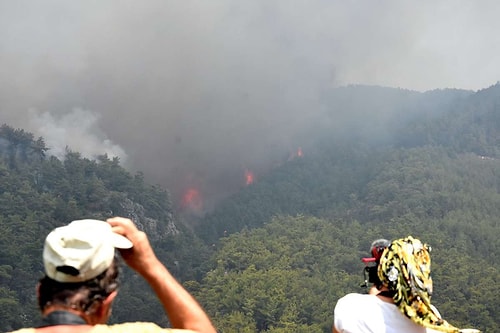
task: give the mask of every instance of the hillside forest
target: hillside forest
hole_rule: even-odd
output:
[[[149,183],[145,174],[127,172],[118,159],[102,155],[90,160],[69,149],[62,160],[52,156],[42,137],[36,138],[31,132],[5,124],[0,127],[0,314],[0,332],[39,324],[40,318],[36,303],[35,284],[44,275],[41,254],[44,238],[50,230],[76,219],[88,218],[103,219],[113,216],[127,216],[148,234],[160,259],[205,308],[220,332],[295,332],[302,333],[331,332],[335,302],[345,294],[353,292],[365,293],[362,258],[368,255],[370,243],[377,238],[395,239],[411,235],[432,246],[433,303],[447,321],[458,327],[471,327],[494,333],[500,326],[500,295],[498,290],[500,258],[500,89],[498,84],[480,91],[442,90],[420,93],[398,89],[362,86],[344,87],[323,93],[325,108],[344,108],[356,116],[347,127],[333,131],[325,122],[310,129],[311,140],[300,157],[289,160],[261,176],[259,180],[226,198],[204,216],[188,217],[174,210],[169,190]],[[151,290],[137,275],[123,266],[122,284],[110,322],[151,321],[167,326],[169,321]]]

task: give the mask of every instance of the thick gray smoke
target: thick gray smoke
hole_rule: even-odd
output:
[[[177,199],[190,186],[198,187],[205,199],[215,200],[244,185],[245,170],[264,172],[304,143],[306,129],[321,121],[324,108],[318,96],[325,91],[339,85],[362,83],[422,90],[449,87],[479,89],[495,83],[499,78],[500,37],[497,33],[500,23],[496,18],[500,5],[498,1],[442,1],[413,4],[397,1],[327,1],[321,0],[189,1],[50,1],[0,0],[0,100],[2,122],[31,131],[45,137],[56,155],[66,146],[87,156],[103,153],[120,157],[131,171],[141,170],[150,181],[168,187]]]

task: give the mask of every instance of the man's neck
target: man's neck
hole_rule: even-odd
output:
[[[392,297],[392,293],[386,286],[382,286],[378,289],[374,284],[370,289],[369,294],[372,295],[376,296],[382,300],[382,301],[390,303],[394,303],[394,301]]]
[[[87,315],[81,311],[63,306],[53,305],[46,308],[42,313],[44,326],[65,325],[86,325],[89,323],[89,319]]]

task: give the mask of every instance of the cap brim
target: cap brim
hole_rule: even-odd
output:
[[[111,242],[112,240],[112,244],[115,248],[124,249],[128,249],[133,247],[133,243],[130,240],[123,236],[113,232],[110,234]]]

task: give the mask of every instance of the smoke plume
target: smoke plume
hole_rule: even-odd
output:
[[[40,113],[35,110],[31,110],[28,127],[36,129],[38,134],[44,138],[46,145],[49,149],[48,153],[57,157],[63,160],[67,150],[78,152],[85,158],[94,159],[98,156],[106,154],[110,158],[117,157],[124,163],[126,163],[127,156],[122,148],[109,140],[101,130],[98,125],[99,116],[87,110],[75,109],[69,113],[63,114],[60,118],[56,118],[50,112]]]

